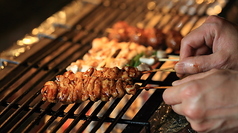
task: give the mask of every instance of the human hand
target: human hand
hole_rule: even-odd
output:
[[[219,17],[215,16],[209,16],[203,24],[199,27],[191,32],[186,36],[182,39],[181,43],[180,56],[180,61],[175,65],[175,69],[179,77],[186,75],[198,73],[207,71],[213,68],[231,69],[238,70],[238,31],[235,25]]]
[[[164,91],[163,98],[166,104],[172,105],[173,110],[177,113],[185,116],[190,123],[192,128],[196,131],[201,132],[219,132],[223,133],[232,132],[238,131],[238,71],[228,70],[224,70],[212,69],[212,70],[202,73],[192,75],[180,80],[173,82],[173,87],[169,88]]]

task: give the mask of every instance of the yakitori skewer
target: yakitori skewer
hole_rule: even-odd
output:
[[[179,51],[180,47],[181,41],[183,37],[179,31],[173,30],[169,30],[168,32],[164,33],[163,33],[161,29],[157,28],[139,28],[128,24],[127,22],[123,21],[119,21],[112,26],[112,27],[107,29],[106,31],[108,34],[108,38],[111,39],[117,40],[121,42],[126,42],[130,41],[145,45],[146,46],[150,46],[154,48],[155,49],[164,49],[167,47],[171,48],[174,52]]]
[[[99,70],[93,68],[87,69],[89,70],[85,72],[81,72],[73,73],[72,71],[68,71],[61,75],[56,76],[56,80],[52,81],[47,81],[41,91],[43,97],[42,99],[43,101],[68,103],[81,102],[88,100],[95,101],[99,100],[104,101],[108,101],[110,97],[116,98],[120,98],[126,94],[133,95],[137,92],[138,89],[141,89],[141,86],[140,86],[134,82],[135,79],[139,79],[143,73],[134,67],[125,66],[124,68],[120,69],[116,67],[112,68],[107,68],[105,67]],[[144,89],[154,88],[152,87],[144,87]],[[164,89],[168,86],[163,86]]]

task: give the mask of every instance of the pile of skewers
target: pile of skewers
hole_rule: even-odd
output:
[[[67,71],[62,75],[57,75],[55,81],[47,81],[41,91],[43,101],[54,102],[61,102],[66,104],[78,102],[82,102],[87,100],[96,101],[100,100],[103,101],[109,101],[110,98],[122,98],[125,94],[134,95],[138,89],[147,89],[168,88],[166,87],[142,87],[135,83],[135,79],[140,79],[143,74],[159,71],[155,69],[152,71],[150,66],[161,59],[149,58],[144,56],[151,56],[157,50],[158,40],[159,37],[165,37],[162,35],[160,36],[159,30],[155,30],[154,32],[150,32],[151,36],[156,37],[157,39],[156,44],[149,43],[147,46],[136,43],[136,41],[129,40],[129,42],[123,42],[128,40],[128,35],[132,35],[132,30],[127,29],[135,29],[122,22],[117,22],[113,27],[109,33],[109,38],[105,37],[99,38],[94,39],[92,43],[92,47],[83,57],[83,58],[71,63],[66,69]],[[149,67],[145,69],[138,69],[141,64],[146,64],[146,62]],[[116,33],[120,34],[119,39],[123,38],[126,40],[117,40],[115,37]],[[148,36],[139,36],[142,38],[147,38],[146,40],[148,41]],[[144,32],[145,34],[147,30],[139,30]],[[138,35],[137,31],[135,35]],[[151,62],[151,59],[155,59]],[[130,62],[135,61],[132,63]]]

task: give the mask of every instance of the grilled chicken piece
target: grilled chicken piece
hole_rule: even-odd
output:
[[[55,81],[47,81],[41,91],[43,97],[42,99],[43,101],[54,102],[70,103],[86,101],[86,100],[97,101],[99,100],[104,101],[109,101],[110,97],[115,98],[119,98],[127,94],[132,94],[134,95],[139,87],[139,85],[134,84],[133,79],[138,78],[142,75],[140,71],[137,70],[137,68],[127,66],[122,69],[116,67],[112,68],[103,68],[102,70],[98,70],[91,68],[85,72],[78,72],[75,74],[69,70],[62,75],[57,75]]]
[[[45,83],[44,87],[45,88],[41,90],[42,96],[43,96],[42,100],[45,101],[53,102],[53,103],[57,101],[56,99],[57,99],[58,90],[57,87],[58,89],[58,84],[56,82],[52,81],[49,81]]]
[[[148,29],[144,29],[144,34],[146,37],[146,43],[148,46],[152,46],[155,49],[165,49],[165,35],[166,34],[162,33],[162,30],[154,28],[146,28]]]
[[[172,49],[174,50],[172,51],[178,52],[180,49],[181,41],[183,37],[179,31],[171,30],[168,32],[167,38],[166,36],[166,42],[167,46],[171,48]]]

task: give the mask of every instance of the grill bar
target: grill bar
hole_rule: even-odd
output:
[[[39,131],[39,133],[44,133],[45,131],[54,121],[60,114],[63,114],[63,111],[66,109],[67,105],[62,105],[54,114],[53,113],[51,117]]]
[[[122,109],[115,119],[110,125],[105,132],[106,133],[110,133],[121,118],[130,106],[131,104],[141,92],[143,90],[138,90],[137,93],[130,98],[127,103]]]
[[[21,114],[21,113],[30,102],[35,99],[37,95],[35,95],[33,96],[30,98],[29,97],[29,101],[26,101],[23,105],[22,103],[21,107],[19,107],[15,112],[14,110],[14,114],[13,112],[1,125],[0,128],[3,128],[3,126],[7,125],[11,122],[8,121],[12,121],[13,123],[17,122],[13,120],[17,120],[16,119],[19,114]],[[8,105],[7,109],[6,107],[4,111],[9,110],[10,110],[11,105],[15,104],[14,103],[10,103],[12,104]],[[1,114],[1,116],[2,118],[4,114]]]
[[[92,132],[96,132],[100,127],[106,120],[109,116],[113,110],[121,100],[121,98],[118,98],[117,100],[116,98],[112,105],[108,108],[104,115],[100,118],[96,125],[95,125],[91,131]]]
[[[42,119],[47,113],[51,111],[52,107],[56,104],[52,103],[48,105],[46,109],[41,112],[38,116],[39,117],[37,117],[29,123],[27,127],[23,130],[23,132],[27,132],[31,131],[36,124],[39,124],[40,119]]]
[[[51,132],[56,132],[67,120],[70,116],[71,115],[73,115],[75,110],[77,109],[80,104],[81,103],[76,103],[64,116],[59,122],[52,130]]]
[[[12,94],[16,92],[15,91],[19,90],[21,88],[31,80],[29,79],[33,79],[35,76],[36,75],[40,72],[40,70],[36,71],[34,69],[33,73],[31,73],[32,75],[29,74],[29,77],[27,77],[29,78],[23,77],[27,79],[24,79],[24,80],[21,84],[16,87],[19,89],[15,89],[9,94],[2,98],[4,99],[1,99],[1,102],[4,101],[12,95],[14,95]],[[26,91],[28,92],[26,92],[22,95],[15,101],[17,101],[23,97],[24,95],[30,91],[31,91],[31,89],[33,89],[34,88],[30,88],[30,90]],[[70,49],[69,53],[73,51],[72,50],[74,49],[74,47],[72,48],[71,46],[71,51]],[[11,86],[6,86],[5,89],[7,89]],[[27,72],[25,73],[28,73],[32,71],[26,70]],[[73,46],[77,46],[79,45],[75,45]],[[44,77],[45,76],[41,77],[44,78]],[[43,67],[44,69],[44,66]]]
[[[101,102],[98,106],[86,120],[78,130],[77,132],[79,133],[84,131],[92,120],[93,116],[94,117],[99,113],[106,103],[107,102]]]
[[[40,107],[43,103],[43,101],[39,101],[36,105],[33,106],[31,110],[27,112],[27,114],[23,117],[21,117],[23,118],[19,120],[9,131],[9,132],[13,132],[17,131],[18,128],[20,128],[21,124],[22,123],[26,121],[28,120],[26,119],[29,119]]]
[[[93,104],[93,102],[89,102],[84,108],[76,117],[72,122],[67,128],[67,130],[66,128],[64,132],[67,133],[71,131],[69,130],[72,130],[79,121],[83,118],[85,113],[90,109]]]
[[[23,68],[17,68],[16,71],[12,71],[12,73],[15,73],[15,77],[14,75],[12,79],[6,79],[2,81],[6,81],[5,82],[1,82],[2,84],[0,85],[4,86],[2,87],[6,89],[7,88],[11,85],[23,75],[28,72],[30,68],[35,67],[33,66],[37,64],[35,63],[44,57],[44,54],[48,54],[55,50],[56,49],[58,49],[56,48],[62,44],[60,43],[54,43],[54,46],[56,47],[49,47],[49,46],[44,49],[41,49],[43,50],[37,53],[35,54],[39,56],[39,55],[43,56],[42,58],[38,57],[35,56],[28,60],[30,61],[26,62],[26,61],[22,63],[20,64],[22,65],[18,66]],[[53,51],[48,51],[45,49],[50,49]],[[21,71],[17,70],[19,69],[23,70]],[[47,51],[47,53],[45,52],[42,51]],[[51,46],[50,43],[49,45]],[[43,55],[41,54],[44,53]],[[27,60],[29,59],[24,59]],[[1,91],[2,93],[2,88]],[[3,84],[4,83],[6,84]]]
[[[122,10],[117,8],[115,9],[111,8],[113,7],[105,7],[101,6],[103,7],[96,9],[98,10],[91,14],[90,13],[88,17],[77,23],[79,23],[80,24],[76,24],[75,29],[84,30],[88,33],[94,33],[98,34],[103,33],[105,32],[105,28],[109,27],[114,23],[120,20],[124,20],[124,19],[129,22],[133,20],[138,17],[139,12],[133,11],[136,9],[132,8],[130,13],[130,11],[122,11]],[[73,42],[78,42],[81,40],[82,36],[81,34],[76,31],[75,30],[73,34],[70,32],[63,36],[65,36],[70,40]],[[106,8],[108,11],[103,14],[101,14],[100,10],[104,10]],[[92,18],[94,18],[94,20],[99,20],[97,21],[91,21]],[[120,13],[118,17],[113,14],[117,14]],[[131,13],[136,14],[134,15],[130,15]],[[103,22],[100,21],[103,20]],[[141,15],[143,15],[142,13]],[[134,12],[136,13],[133,13]]]

